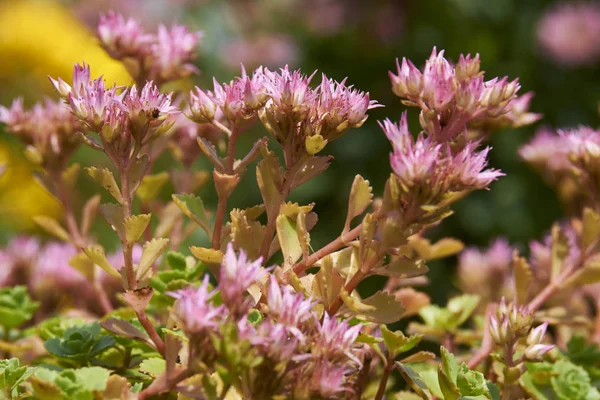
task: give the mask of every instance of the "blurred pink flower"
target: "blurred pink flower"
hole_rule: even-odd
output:
[[[243,37],[232,40],[226,44],[221,54],[222,59],[227,66],[232,69],[237,69],[241,63],[249,68],[255,68],[262,66],[273,68],[281,65],[292,64],[296,64],[300,56],[300,50],[297,44],[289,36],[282,34],[261,33],[255,36]]]
[[[205,334],[219,326],[219,322],[223,319],[225,310],[224,306],[219,306],[215,307],[212,303],[212,298],[217,290],[208,291],[209,279],[207,274],[199,288],[190,287],[173,292],[167,293],[177,299],[174,306],[174,312],[181,323],[181,327],[187,334]]]
[[[565,2],[552,8],[545,13],[539,22],[537,28],[537,35],[539,44],[548,56],[558,63],[570,66],[585,64],[591,64],[597,61],[600,56],[600,4],[593,2]]]

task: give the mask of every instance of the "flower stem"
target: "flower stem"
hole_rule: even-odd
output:
[[[353,292],[361,281],[368,276],[368,274],[373,266],[381,259],[377,254],[370,259],[355,273],[351,279],[346,285],[344,289],[349,295]],[[343,301],[340,294],[337,297],[331,305],[328,310],[328,315],[333,316],[340,309],[343,304]]]
[[[379,385],[378,390],[374,399],[375,400],[382,400],[385,393],[387,382],[388,381],[392,371],[393,371],[395,365],[393,360],[388,359]]]

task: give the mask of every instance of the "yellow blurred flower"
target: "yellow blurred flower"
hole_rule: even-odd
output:
[[[127,84],[131,83],[131,78],[122,64],[110,58],[99,46],[92,33],[85,27],[65,8],[59,3],[49,0],[7,0],[0,3],[0,52],[4,61],[0,64],[0,86],[2,90],[2,103],[7,104],[12,101],[11,97],[24,94],[29,103],[39,100],[43,94],[52,94],[52,88],[46,76],[61,77],[69,82],[74,63],[85,61],[91,65],[92,73],[96,75],[103,74],[108,83]],[[33,226],[29,217],[42,214],[57,217],[61,211],[60,204],[38,183],[33,178],[32,171],[23,158],[11,153],[11,149],[4,143],[0,143],[0,162],[6,168],[0,179],[0,218],[10,223],[15,229],[26,229]]]

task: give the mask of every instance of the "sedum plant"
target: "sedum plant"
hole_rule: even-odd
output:
[[[136,84],[113,87],[85,63],[76,65],[71,79],[49,78],[61,100],[47,100],[26,110],[21,100],[0,109],[0,121],[25,144],[25,156],[37,166],[41,182],[63,203],[64,221],[38,216],[34,221],[56,240],[43,242],[33,237],[16,237],[0,252],[0,353],[0,388],[5,398],[72,399],[147,399],[152,398],[243,399],[596,399],[599,375],[600,301],[597,291],[600,230],[598,172],[600,133],[590,128],[539,134],[519,154],[554,184],[571,211],[567,219],[557,222],[541,242],[532,242],[530,258],[523,257],[501,238],[486,250],[467,248],[457,239],[427,240],[428,230],[452,214],[452,205],[474,190],[485,190],[504,173],[487,166],[490,149],[484,140],[497,129],[527,125],[542,117],[528,110],[532,94],[519,95],[519,81],[485,76],[478,56],[462,55],[454,65],[435,49],[421,70],[404,58],[390,74],[392,90],[408,108],[397,122],[387,119],[378,123],[391,143],[390,173],[382,193],[374,193],[369,181],[357,174],[349,191],[345,222],[336,238],[319,249],[311,244],[311,231],[320,228],[313,204],[290,203],[289,193],[324,172],[333,160],[326,152],[328,143],[363,125],[371,109],[382,106],[353,85],[291,69],[245,71],[228,83],[216,82],[210,90],[196,87],[188,94],[163,92],[166,85],[197,71],[191,62],[201,35],[182,26],[160,27],[156,33],[145,32],[137,21],[112,13],[99,18],[98,39],[109,55],[125,64]],[[464,293],[436,306],[419,287],[427,283],[428,261],[459,254],[457,285]],[[236,188],[252,167],[263,202],[243,209],[228,208],[230,197],[245,195]],[[106,165],[79,165],[71,161],[78,146],[87,146],[106,155]],[[109,224],[121,248],[110,253],[93,233],[94,224]],[[105,191],[85,200],[76,195],[81,169]],[[362,296],[356,289],[363,280],[376,275],[388,278],[372,296]],[[218,199],[216,209],[207,208],[196,193],[211,180]],[[241,137],[258,124],[266,134],[249,148],[237,147]],[[168,151],[176,161],[164,171],[155,166],[157,159]],[[409,131],[408,112],[418,110],[419,133]],[[193,163],[202,156],[212,164],[212,172],[194,170]],[[173,188],[168,202],[158,194],[167,187]],[[187,248],[201,233],[207,239]]]

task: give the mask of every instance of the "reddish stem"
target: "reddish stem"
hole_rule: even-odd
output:
[[[384,372],[379,385],[378,390],[374,399],[375,400],[379,400],[383,399],[388,380],[395,366],[394,360],[392,359],[388,359],[387,362]]]
[[[373,267],[381,258],[376,255],[370,259],[355,273],[351,279],[346,285],[344,289],[350,296],[361,281],[368,276],[368,274]],[[328,310],[328,315],[333,316],[340,309],[343,304],[343,300],[339,294],[338,296],[331,305]]]
[[[143,310],[139,312],[138,311],[137,315],[140,322],[150,337],[150,338],[155,345],[159,353],[164,357],[165,353],[165,345],[163,341],[158,334],[148,317],[144,310]]]

